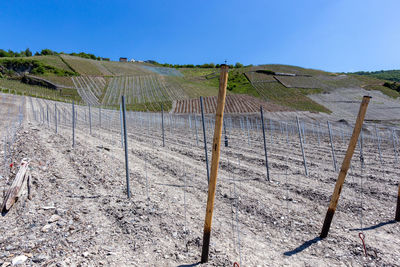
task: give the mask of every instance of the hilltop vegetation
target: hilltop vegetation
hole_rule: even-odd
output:
[[[96,56],[93,54],[83,52],[77,53],[73,52],[71,53],[59,52],[53,51],[49,49],[44,49],[39,52],[35,52],[35,56],[49,56],[64,55],[68,55],[85,58],[95,60],[99,60],[110,61],[110,59],[108,58],[104,58]],[[26,48],[28,49],[19,52],[10,50],[6,51],[2,49],[0,49],[0,58],[3,57],[30,57],[33,55],[29,48]]]
[[[59,68],[53,66],[40,61],[39,60],[22,58],[2,58],[0,61],[0,73],[4,75],[11,76],[27,73],[37,75],[46,75],[67,76],[73,76],[78,74],[75,72]]]
[[[382,70],[380,71],[376,71],[370,72],[366,71],[362,71],[351,73],[353,74],[372,77],[379,79],[392,81],[399,82],[400,82],[400,70],[388,70],[386,71]]]

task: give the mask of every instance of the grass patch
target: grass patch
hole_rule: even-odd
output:
[[[35,59],[15,58],[0,58],[0,64],[6,71],[5,75],[12,76],[18,73],[23,73],[28,72],[32,74],[39,75],[50,76],[54,75],[59,76],[73,76],[77,74],[71,71],[62,69],[46,64],[41,61]]]
[[[126,109],[129,111],[140,111],[147,112],[145,111],[156,112],[160,112],[161,110],[161,104],[163,105],[163,109],[164,111],[168,111],[171,110],[172,106],[172,101],[164,101],[160,102],[156,102],[138,103],[126,105]]]
[[[379,91],[388,96],[395,99],[399,97],[400,95],[400,93],[394,90],[384,86],[380,85],[368,85],[363,88],[370,91],[372,90],[376,90]]]
[[[44,87],[33,85],[29,85],[22,83],[17,80],[8,79],[4,78],[0,78],[0,91],[6,93],[10,93],[29,96],[42,98],[51,100],[69,102],[73,100],[79,103],[83,101],[82,100],[78,93],[76,89],[69,89],[55,90]]]
[[[308,89],[288,88],[277,82],[271,82],[267,83],[259,83],[255,84],[255,88],[265,101],[267,100],[280,105],[292,108],[296,110],[308,111],[313,112],[318,112],[331,113],[331,111],[306,96],[307,94],[314,93],[320,93],[322,89]]]

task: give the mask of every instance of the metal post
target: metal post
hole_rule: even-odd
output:
[[[303,147],[303,143],[301,130],[299,120],[297,116],[296,117],[297,123],[299,135],[301,150],[302,152],[303,162],[305,170],[305,175],[308,176],[308,172],[307,167],[306,159]]]
[[[204,145],[205,155],[206,163],[207,175],[208,183],[210,178],[209,173],[209,165],[208,158],[207,145],[206,134],[205,121],[204,116],[203,103],[203,99],[204,98],[200,97],[200,101],[201,111],[202,119],[203,133]]]
[[[124,137],[123,132],[123,123],[122,119],[123,121],[122,108],[122,101],[120,104],[120,120],[121,136],[121,145],[122,149],[124,146],[123,135]]]
[[[72,101],[72,131],[73,145],[71,146],[75,147],[75,112],[74,101]]]
[[[320,124],[318,121],[317,126],[317,134],[318,142],[318,146],[320,146]]]
[[[392,140],[394,152],[395,158],[395,162],[397,165],[398,161],[398,155],[397,151],[395,137],[394,138],[395,133],[393,128],[392,131]]]
[[[90,135],[92,135],[92,119],[91,112],[91,108],[90,103],[88,107],[89,107],[89,123],[90,131]]]
[[[49,113],[48,104],[46,104],[47,120],[48,126],[49,128]]]
[[[130,198],[130,194],[129,177],[129,173],[128,154],[128,149],[127,134],[126,115],[125,99],[123,95],[122,98],[122,102],[123,120],[124,140],[125,152],[125,161],[126,175],[127,193],[128,198]]]
[[[57,105],[55,102],[55,107],[54,116],[55,120],[54,118],[55,124],[55,132],[57,135],[58,131],[58,127],[57,122],[58,124],[57,119]]]
[[[99,128],[101,128],[101,107],[97,108],[99,109]]]
[[[376,136],[378,147],[380,161],[381,165],[383,164],[381,152],[380,141],[380,137],[378,133],[378,131],[375,123],[375,130]]]
[[[334,170],[336,173],[337,169],[336,160],[335,155],[333,141],[331,130],[330,124],[328,120],[327,122],[328,128],[330,141],[331,145],[331,149],[333,164]]]
[[[198,136],[197,125],[197,121],[196,112],[194,116],[194,120],[195,126],[196,140],[196,145],[198,146],[199,145],[198,142]]]
[[[265,128],[264,123],[264,119],[262,106],[260,106],[261,119],[262,125],[263,136],[264,146],[265,158],[265,162],[267,174],[267,181],[270,181],[269,169],[268,162],[267,150],[266,143]]]
[[[226,127],[225,118],[223,121],[224,138],[224,143],[225,147],[228,147],[228,139],[226,131]]]
[[[162,135],[163,147],[165,147],[165,138],[164,123],[164,117],[163,104],[161,104],[161,108],[162,114],[161,113],[162,121]]]

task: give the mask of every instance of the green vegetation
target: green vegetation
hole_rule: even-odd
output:
[[[4,58],[0,60],[0,64],[3,68],[3,71],[0,70],[4,75],[12,76],[17,73],[23,73],[27,72],[31,74],[38,75],[45,75],[68,76],[73,76],[77,74],[74,72],[54,67],[55,66],[48,65],[40,61],[32,59],[18,58]]]
[[[235,70],[233,70],[229,72],[228,79],[228,84],[227,88],[230,93],[237,94],[246,94],[257,97],[261,97],[257,91],[251,84],[248,80],[243,73]],[[218,88],[219,84],[219,76],[218,74],[215,78],[211,79],[213,85],[217,88]]]
[[[73,100],[77,102],[82,102],[82,100],[78,93],[76,89],[69,89],[55,90],[44,87],[33,85],[29,85],[19,82],[19,80],[0,78],[0,91],[4,93],[14,93],[20,95],[25,95],[29,96],[38,97],[51,100],[67,102]]]
[[[111,59],[107,58],[102,58],[89,53],[79,52],[81,53],[74,53],[76,52],[70,53],[58,52],[50,50],[51,49],[44,49],[39,52],[35,52],[35,56],[56,56],[61,54],[65,54],[94,60],[101,60],[108,61]],[[32,53],[28,47],[26,50],[19,52],[14,51],[10,50],[6,51],[2,49],[0,49],[0,58],[3,57],[31,57]]]
[[[172,101],[165,101],[161,102],[156,102],[138,103],[126,105],[126,109],[130,111],[144,111],[160,112],[161,110],[161,104],[163,104],[163,107],[164,111],[167,111],[171,109],[172,107]]]
[[[176,68],[192,68],[190,69],[197,68],[208,69],[213,68],[213,69],[222,67],[221,66],[221,64],[207,63],[199,65],[189,64],[181,64],[183,65],[178,64],[160,63],[156,62],[158,61],[151,60],[147,60],[146,63],[148,63],[163,67]],[[241,68],[245,66],[239,62],[238,62],[234,64],[236,65],[228,65],[230,69],[235,68]]]
[[[255,86],[257,90],[264,100],[271,101],[274,103],[292,108],[296,110],[300,110],[314,112],[320,112],[331,113],[331,111],[306,96],[308,94],[313,93],[317,93],[319,89],[308,89],[288,88],[277,82],[272,82],[268,83],[259,83]]]
[[[369,90],[375,90],[380,91],[384,94],[390,97],[395,98],[400,97],[400,92],[397,91],[381,85],[368,85],[364,87],[364,89]]]
[[[256,70],[257,73],[260,73],[270,75],[275,75],[275,72],[270,70]]]
[[[383,85],[383,86],[396,91],[399,92],[400,92],[400,84],[399,84],[396,82],[390,83],[392,82],[385,82]]]
[[[351,73],[354,74],[365,76],[368,76],[384,80],[388,80],[398,82],[400,82],[400,70],[388,70],[386,71],[382,70],[380,71],[376,71],[370,72],[366,71],[362,71]]]

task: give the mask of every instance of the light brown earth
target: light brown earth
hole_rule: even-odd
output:
[[[102,111],[102,128],[98,127],[98,111],[93,108],[93,135],[89,134],[87,109],[78,106],[78,123],[76,131],[76,147],[72,149],[71,128],[62,118],[56,135],[53,117],[41,123],[34,119],[32,108],[46,107],[43,100],[27,99],[25,107],[25,120],[13,146],[13,160],[19,162],[24,157],[30,158],[33,178],[33,200],[21,198],[8,214],[0,219],[0,264],[7,264],[20,254],[28,255],[26,266],[192,266],[200,260],[207,187],[201,126],[197,124],[199,142],[197,145],[194,121],[170,128],[169,119],[174,119],[177,123],[182,122],[182,117],[166,115],[166,147],[161,146],[161,129],[153,123],[158,121],[160,114],[150,114],[143,123],[138,119],[145,116],[129,113],[129,167],[132,198],[126,198],[124,158],[120,140],[118,112]],[[361,174],[357,148],[352,167],[345,183],[328,238],[319,241],[318,237],[337,175],[333,170],[329,140],[326,132],[320,145],[309,127],[306,138],[305,151],[310,176],[305,176],[297,133],[289,131],[288,144],[277,123],[273,137],[267,130],[267,141],[271,182],[264,181],[266,174],[261,130],[254,125],[248,137],[246,128],[231,129],[228,122],[229,148],[222,147],[211,242],[209,266],[231,266],[236,261],[246,266],[400,266],[400,224],[393,221],[400,173],[390,140],[382,140],[382,155],[384,165],[380,166],[376,140],[365,137],[364,142],[365,171]],[[339,133],[335,138],[335,148],[339,166],[344,154],[345,146]],[[359,237],[361,200],[363,214],[362,219],[368,256],[364,258],[361,241]],[[57,103],[63,114],[70,111],[70,105]],[[6,179],[0,179],[0,190],[7,188]],[[207,139],[212,140],[212,133],[209,129]],[[54,103],[49,103],[51,115]],[[8,119],[1,113],[1,121]]]

